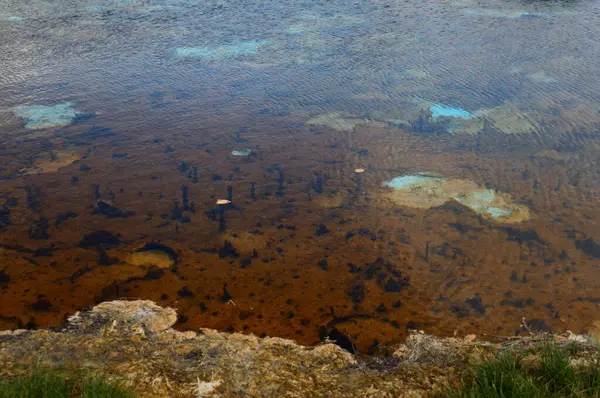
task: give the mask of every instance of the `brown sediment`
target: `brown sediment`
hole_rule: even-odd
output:
[[[346,191],[337,191],[339,192],[334,192],[327,195],[323,195],[315,194],[313,197],[314,202],[320,207],[327,208],[339,208],[344,206],[348,204],[350,199],[350,194]]]
[[[85,157],[50,174],[19,176],[19,153],[34,153],[40,144],[8,142],[2,172],[9,179],[2,182],[3,214],[0,225],[0,303],[0,328],[59,325],[68,313],[110,298],[135,296],[178,308],[180,329],[210,328],[292,338],[304,344],[313,344],[335,329],[351,337],[359,352],[368,352],[379,344],[401,341],[410,329],[421,328],[433,334],[450,335],[454,333],[513,334],[523,318],[536,319],[551,329],[579,331],[593,319],[600,285],[593,245],[575,244],[597,235],[600,213],[592,200],[597,190],[598,170],[587,166],[593,161],[598,145],[591,141],[572,158],[532,157],[545,148],[524,146],[513,136],[421,136],[387,126],[357,126],[353,133],[320,127],[317,135],[308,128],[281,131],[280,124],[258,119],[253,122],[253,139],[263,144],[248,157],[230,157],[233,137],[178,134],[174,137],[158,130],[143,136],[112,126],[123,138],[115,143],[114,135],[94,138],[94,148]],[[449,200],[425,209],[399,205],[382,199],[382,183],[396,176],[425,170],[508,194],[513,204],[530,208],[535,217],[516,225],[487,219]],[[151,241],[169,247],[179,255],[176,262],[158,271],[148,261],[141,265],[127,264],[139,249]],[[227,197],[227,186],[233,189],[233,201],[224,208],[226,231],[219,232],[219,213],[213,214],[217,199]],[[242,122],[233,117],[222,125],[207,126],[213,131],[231,131]],[[181,186],[186,185],[195,210],[182,210]],[[67,127],[63,135],[77,137],[86,131],[82,125]],[[120,211],[98,212],[98,200],[104,201]],[[355,168],[364,166],[358,196]],[[116,146],[127,158],[112,158]],[[195,126],[181,122],[181,131]]]
[[[37,159],[35,161],[32,166],[23,170],[23,174],[31,174],[52,173],[56,172],[61,168],[68,166],[81,159],[83,157],[79,154],[74,152],[62,151],[55,151],[44,154]]]

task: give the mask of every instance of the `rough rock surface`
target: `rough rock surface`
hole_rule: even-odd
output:
[[[390,350],[386,357],[357,357],[328,342],[315,347],[300,346],[293,341],[279,338],[261,338],[251,335],[222,333],[211,329],[182,332],[171,329],[178,316],[173,309],[160,307],[150,301],[107,301],[87,311],[81,311],[70,317],[64,328],[55,330],[21,330],[0,332],[0,377],[10,377],[27,371],[34,364],[58,368],[65,373],[80,370],[119,382],[146,397],[413,397],[430,396],[446,386],[456,384],[468,363],[477,357],[482,358],[509,345],[526,345],[542,338],[586,345],[588,341],[577,335],[518,338],[496,343],[476,341],[474,334],[463,338],[437,338],[418,331],[410,336],[405,344]]]
[[[135,334],[155,334],[171,328],[177,322],[177,315],[175,309],[160,307],[151,301],[143,300],[135,301],[116,301],[104,302],[83,313],[78,312],[68,319],[68,327],[72,329],[78,329],[85,332],[92,332],[99,335],[112,335],[129,336]]]

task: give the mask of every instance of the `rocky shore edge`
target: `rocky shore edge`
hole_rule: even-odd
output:
[[[422,397],[442,394],[449,387],[457,387],[466,370],[475,362],[491,357],[501,351],[509,349],[525,350],[543,342],[578,346],[576,361],[584,364],[598,354],[598,349],[587,336],[570,333],[560,334],[539,334],[483,341],[473,336],[442,338],[414,331],[403,344],[389,348],[387,355],[364,357],[350,354],[331,341],[312,347],[298,345],[294,341],[275,337],[262,338],[238,333],[224,333],[211,329],[180,332],[171,328],[177,320],[176,311],[145,300],[127,301],[119,300],[102,303],[88,310],[78,312],[69,318],[64,326],[52,329],[0,331],[0,378],[9,378],[23,374],[35,367],[53,368],[60,372],[84,372],[116,382],[144,397]]]

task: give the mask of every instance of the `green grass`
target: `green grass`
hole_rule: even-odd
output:
[[[74,397],[87,398],[134,398],[135,394],[122,388],[116,384],[107,382],[97,378],[81,377],[66,378],[50,371],[41,369],[34,369],[30,374],[15,378],[0,380],[0,398],[70,398]]]
[[[545,345],[532,352],[504,352],[493,359],[475,366],[470,374],[463,381],[460,389],[448,392],[448,396],[470,398],[500,398],[583,397],[600,397],[600,367],[597,362],[590,366],[577,368],[569,365],[569,361],[574,352],[574,348],[561,348],[554,345]],[[524,361],[522,357],[535,354],[537,361]]]
[[[122,389],[119,385],[108,383],[100,379],[87,379],[84,384],[81,392],[78,396],[82,398],[131,398],[135,397],[135,393]]]

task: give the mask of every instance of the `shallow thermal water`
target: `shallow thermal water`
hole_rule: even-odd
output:
[[[442,335],[474,333],[490,335],[522,333],[522,318],[535,330],[581,331],[600,315],[600,140],[600,4],[596,1],[439,0],[301,1],[93,0],[23,1],[7,0],[0,14],[0,328],[56,326],[76,310],[112,298],[147,298],[178,309],[180,329],[206,327],[293,338],[302,343],[315,343],[326,336],[349,338],[360,352],[373,352],[379,344],[398,342],[414,328]]]

